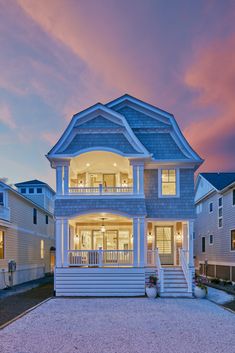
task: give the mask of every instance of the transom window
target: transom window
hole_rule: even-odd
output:
[[[4,259],[4,246],[5,248],[4,243],[5,239],[4,237],[4,233],[1,229],[0,231],[0,259]]]
[[[162,169],[161,172],[161,192],[162,196],[175,196],[177,195],[177,191],[176,180],[177,176],[176,169]]]
[[[235,251],[235,229],[233,230],[231,230],[231,250],[234,251]]]

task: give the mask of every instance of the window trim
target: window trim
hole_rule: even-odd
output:
[[[232,232],[234,231],[235,233],[235,228],[231,229],[230,230],[230,252],[235,252],[235,249],[232,249]]]
[[[209,234],[209,245],[214,245],[214,235],[213,234]],[[212,237],[212,242],[210,241],[211,239],[211,235]]]
[[[3,256],[4,257],[0,258],[0,260],[5,260],[6,258],[6,242],[5,238],[6,240],[5,235],[5,231],[2,229],[0,229],[1,233],[2,231],[3,237]]]
[[[158,169],[158,197],[161,198],[179,198],[180,196],[180,169],[178,168],[167,167],[163,167]],[[175,170],[176,172],[176,194],[174,195],[163,195],[162,192],[162,170]]]
[[[223,195],[219,196],[218,201],[218,215],[217,213],[218,219],[218,229],[222,229],[223,228],[223,196],[221,196]],[[219,216],[219,213],[221,209],[222,215],[222,216]],[[222,200],[221,205],[219,205],[219,201],[220,199]],[[220,227],[219,223],[221,219],[222,224]]]

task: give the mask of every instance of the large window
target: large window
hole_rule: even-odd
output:
[[[41,240],[40,243],[40,255],[41,259],[44,259],[44,240]]]
[[[4,250],[5,246],[4,241],[5,240],[4,237],[4,233],[1,229],[0,231],[0,259],[4,259]]]
[[[235,229],[233,230],[231,230],[231,250],[234,251],[235,251]]]
[[[161,195],[164,196],[176,196],[177,194],[177,174],[176,169],[162,169],[161,172]]]

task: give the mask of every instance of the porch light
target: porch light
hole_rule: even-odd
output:
[[[117,167],[117,163],[113,163],[113,166],[116,167]]]
[[[181,232],[177,232],[176,239],[178,241],[182,241],[182,236]]]
[[[90,163],[86,163],[86,167],[89,167],[90,165]]]
[[[152,233],[150,231],[148,234],[148,238],[151,242],[152,238]]]

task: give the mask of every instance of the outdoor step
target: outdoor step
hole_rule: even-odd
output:
[[[187,287],[183,287],[183,288],[176,286],[178,287],[172,287],[168,288],[164,287],[164,292],[185,292],[187,291]]]
[[[189,287],[187,285],[187,283],[168,283],[164,282],[164,288],[185,288]]]
[[[164,278],[164,283],[187,283],[185,279],[186,278],[174,278],[170,279],[168,278]]]
[[[164,280],[170,280],[168,281],[173,280],[185,280],[185,276],[183,275],[174,275],[176,276],[172,275],[164,275]]]
[[[165,298],[193,298],[193,297],[192,293],[188,292],[183,293],[181,292],[172,292],[170,293],[162,293],[160,296],[160,297]]]

